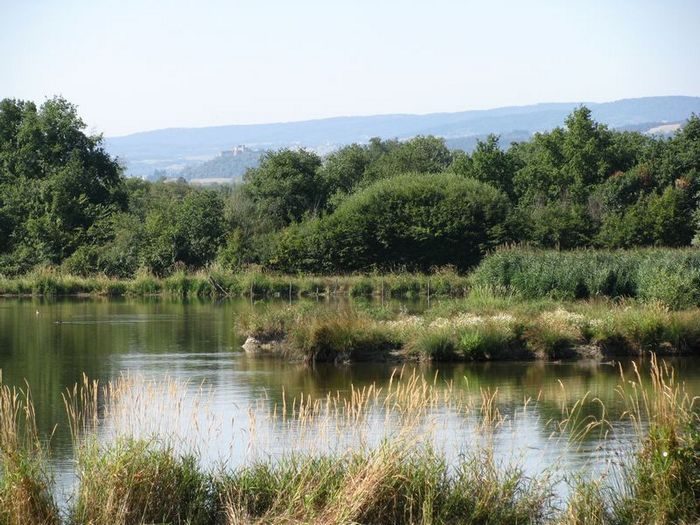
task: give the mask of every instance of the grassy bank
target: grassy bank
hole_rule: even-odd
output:
[[[551,300],[523,300],[514,295],[498,296],[487,290],[476,288],[464,300],[441,301],[418,316],[368,303],[325,305],[301,302],[286,306],[272,304],[243,314],[238,320],[240,332],[251,338],[246,345],[246,350],[272,353],[309,362],[402,359],[462,360],[555,359],[578,357],[601,357],[621,355],[640,355],[650,352],[665,354],[700,354],[700,311],[696,309],[680,311],[671,310],[659,303],[614,302],[603,300],[567,302]]]
[[[221,297],[288,298],[334,296],[400,298],[433,297],[462,297],[468,289],[468,278],[447,270],[431,274],[397,273],[335,276],[286,275],[256,271],[233,273],[213,268],[209,270],[195,273],[178,272],[162,279],[147,273],[141,273],[132,279],[116,279],[103,276],[84,277],[66,274],[54,269],[41,269],[21,277],[8,278],[0,276],[0,295],[15,296],[31,295],[36,296],[62,296],[83,295],[106,296],[134,296],[165,295],[177,297]]]
[[[636,249],[623,251],[579,250],[564,252],[517,248],[499,250],[485,258],[472,275],[473,284],[509,291],[529,299],[548,297],[570,300],[595,297],[620,298],[633,298],[645,301],[659,301],[671,308],[677,309],[700,306],[700,249]]]
[[[239,272],[230,272],[214,266],[205,271],[190,273],[180,271],[166,277],[157,277],[144,271],[129,279],[118,279],[101,276],[83,277],[64,273],[60,269],[44,268],[19,277],[0,277],[0,295],[68,296],[73,295],[118,296],[137,296],[160,295],[179,297],[217,297],[289,298],[338,296],[359,298],[366,297],[401,298],[454,298],[466,296],[472,287],[488,288],[495,292],[531,300],[548,298],[569,301],[594,298],[629,299],[650,303],[659,302],[674,310],[700,306],[700,249],[577,250],[571,251],[540,250],[525,248],[505,248],[488,255],[470,275],[461,275],[447,268],[428,274],[402,272],[330,276],[278,274],[255,269]]]
[[[586,397],[562,408],[562,420],[552,422],[558,433],[575,443],[585,433],[603,427],[614,429],[618,422],[632,422],[636,438],[618,453],[606,483],[582,474],[564,481],[553,466],[536,475],[528,475],[520,464],[495,459],[492,439],[505,422],[498,412],[497,393],[482,396],[482,406],[462,407],[457,390],[437,391],[435,385],[413,377],[399,379],[381,399],[378,388],[356,393],[337,409],[329,423],[322,410],[302,411],[302,406],[318,406],[319,400],[295,400],[297,421],[311,427],[316,423],[356,429],[362,423],[378,403],[387,422],[392,421],[394,432],[373,446],[329,453],[296,450],[293,444],[283,457],[254,460],[238,467],[203,469],[196,454],[175,446],[175,437],[118,435],[113,440],[96,439],[100,428],[96,414],[115,401],[109,396],[124,390],[107,384],[98,392],[96,383],[86,383],[65,398],[74,434],[78,480],[66,509],[60,512],[54,500],[46,447],[37,455],[31,397],[1,386],[2,452],[0,456],[0,523],[123,525],[154,523],[217,525],[285,523],[326,525],[363,524],[598,524],[605,525],[694,523],[700,518],[700,436],[697,406],[670,370],[652,360],[651,375],[619,378],[618,392],[624,401],[622,420],[579,418],[595,400]],[[434,426],[420,424],[446,404],[477,417],[479,436],[466,452],[452,459],[432,444]],[[570,487],[566,501],[556,499],[556,485],[565,482]]]

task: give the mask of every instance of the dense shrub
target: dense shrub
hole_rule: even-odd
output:
[[[100,136],[88,136],[74,105],[55,97],[38,107],[30,101],[0,100],[0,275],[23,275],[39,267],[56,266],[71,274],[132,278],[142,267],[161,278],[183,269],[198,271],[215,262],[227,269],[240,272],[250,266],[287,272],[342,273],[360,270],[422,271],[449,265],[462,272],[479,262],[485,251],[504,241],[519,240],[540,248],[573,249],[587,248],[684,247],[698,241],[700,185],[700,118],[692,115],[675,135],[665,138],[613,130],[593,120],[589,108],[576,108],[560,126],[504,148],[495,135],[477,141],[473,152],[451,151],[443,138],[422,135],[405,140],[372,138],[365,144],[348,144],[324,158],[303,148],[264,152],[259,165],[248,170],[241,184],[202,189],[181,179],[152,182],[124,177],[118,162],[105,153]],[[669,303],[688,301],[684,285],[676,284]],[[401,290],[401,295],[415,295],[416,290]],[[628,295],[629,289],[610,293]]]
[[[433,174],[429,175],[407,174],[379,181],[345,200],[332,215],[283,233],[273,263],[285,270],[308,269],[308,261],[321,265],[317,270],[332,272],[404,267],[409,269],[426,270],[431,267],[452,264],[463,270],[477,263],[484,252],[504,240],[505,234],[501,226],[508,212],[509,204],[504,194],[487,184],[450,174]]]

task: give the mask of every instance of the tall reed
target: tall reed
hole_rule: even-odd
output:
[[[653,355],[649,380],[645,381],[638,369],[630,381],[623,380],[618,389],[628,408],[626,414],[637,430],[639,446],[633,461],[626,462],[620,490],[613,498],[615,517],[623,523],[697,523],[700,518],[700,416],[696,405],[698,398],[692,396],[676,378],[674,370],[665,363],[659,363]]]
[[[0,374],[0,525],[53,525],[59,523],[59,513],[52,493],[53,485],[48,467],[46,447],[41,443],[37,429],[34,408],[29,390],[18,390],[2,384]]]
[[[526,248],[508,248],[498,250],[485,258],[472,274],[473,284],[512,291],[528,299],[551,297],[558,299],[583,299],[593,297],[626,298],[637,298],[643,301],[659,301],[674,309],[700,306],[700,252],[696,249],[639,249],[611,251],[603,250],[577,250],[564,252]]]
[[[621,376],[618,391],[626,407],[622,420],[631,422],[637,436],[619,449],[612,470],[597,478],[582,475],[572,479],[568,499],[558,503],[555,489],[562,478],[551,465],[538,475],[527,475],[522,463],[496,459],[495,441],[506,427],[509,416],[499,410],[499,390],[481,389],[476,399],[449,383],[444,385],[415,371],[398,370],[384,387],[372,386],[320,397],[301,397],[266,406],[271,423],[295,428],[295,440],[280,457],[255,457],[234,469],[203,469],[196,454],[180,449],[177,433],[138,437],[119,432],[110,440],[100,430],[102,416],[120,413],[114,406],[128,399],[134,404],[120,408],[140,419],[142,409],[160,410],[153,403],[153,391],[139,389],[128,377],[102,386],[86,378],[64,396],[75,444],[78,482],[66,512],[67,523],[136,525],[159,523],[207,525],[276,523],[325,525],[366,524],[531,524],[592,525],[689,524],[700,520],[700,423],[695,399],[677,380],[671,368],[652,357],[649,376],[637,368],[632,378]],[[0,436],[2,477],[0,483],[0,525],[21,523],[58,524],[60,519],[51,495],[46,452],[38,438],[30,394],[3,386],[0,390]],[[580,442],[596,432],[603,441],[617,426],[600,401],[587,394],[572,403],[562,384],[560,417],[551,423],[552,436]],[[438,446],[435,423],[448,410],[463,419],[473,418],[476,430],[468,448],[457,456]],[[364,432],[380,422],[381,438],[374,443]],[[345,431],[353,433],[346,449],[337,438]],[[159,385],[166,395],[176,392],[171,382]],[[251,428],[247,435],[254,443],[262,438]],[[592,416],[591,406],[596,404],[598,416]]]

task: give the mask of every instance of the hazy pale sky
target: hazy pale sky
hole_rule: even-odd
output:
[[[452,111],[555,101],[603,101],[651,95],[700,95],[700,0],[475,1],[441,0],[420,1],[248,0],[153,1],[143,0],[0,0],[0,96],[41,101],[57,93],[79,105],[79,111],[91,128],[109,136],[156,128],[287,121],[342,115]]]

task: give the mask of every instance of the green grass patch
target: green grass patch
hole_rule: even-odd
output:
[[[693,249],[640,249],[611,251],[601,250],[590,250],[558,251],[523,248],[500,249],[486,257],[472,274],[473,284],[509,291],[528,299],[547,297],[563,300],[586,299],[595,297],[620,298],[635,298],[647,302],[659,301],[674,309],[681,309],[700,305],[700,251]]]
[[[154,440],[121,439],[107,448],[94,443],[84,446],[79,452],[79,483],[71,515],[71,522],[77,525],[96,525],[158,523],[205,525],[213,522],[214,509],[211,478],[201,471],[194,456],[178,454],[169,446]]]

